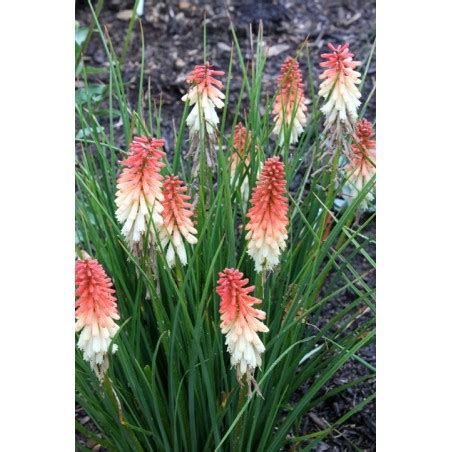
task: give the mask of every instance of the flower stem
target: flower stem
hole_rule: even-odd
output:
[[[244,416],[241,416],[238,422],[236,429],[236,433],[233,442],[232,448],[233,452],[239,452],[241,449],[241,443],[243,431]],[[247,389],[245,384],[242,384],[240,388],[238,403],[236,413],[238,415],[243,407],[245,403],[246,399]]]

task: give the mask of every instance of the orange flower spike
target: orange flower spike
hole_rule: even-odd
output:
[[[322,242],[323,242],[327,240],[330,234],[333,223],[333,216],[329,213],[328,213],[326,218],[323,235],[322,236]]]
[[[335,47],[329,42],[328,47],[332,53],[325,53],[320,56],[327,60],[319,64],[321,67],[325,68],[324,72],[319,76],[322,81],[318,95],[324,98],[326,103],[322,106],[321,110],[326,117],[325,126],[328,129],[338,121],[345,123],[350,129],[357,119],[357,108],[359,107],[361,94],[356,85],[361,83],[360,72],[353,70],[362,63],[353,60],[354,54],[350,52],[348,43]]]
[[[83,358],[90,363],[91,367],[101,380],[108,367],[107,355],[111,340],[119,328],[114,321],[120,319],[117,309],[116,298],[114,297],[115,291],[112,287],[112,282],[96,259],[87,258],[76,262],[75,274],[76,296],[78,298],[75,304],[75,316],[77,320],[75,327],[76,332],[82,330],[78,342],[78,348],[83,351]],[[112,347],[113,354],[116,350],[117,346]]]
[[[228,268],[220,272],[216,292],[221,297],[220,310],[221,322],[220,326],[222,333],[226,335],[226,341],[227,349],[231,356],[231,366],[236,368],[237,379],[239,383],[245,374],[251,394],[251,382],[255,385],[258,392],[260,391],[254,379],[254,370],[262,364],[261,354],[265,351],[265,347],[257,333],[269,331],[268,327],[260,321],[266,318],[265,312],[253,307],[254,304],[261,304],[261,300],[248,294],[254,290],[254,286],[245,287],[249,281],[238,269]]]
[[[233,146],[231,157],[231,183],[232,185],[235,179],[238,185],[241,179],[240,175],[236,175],[237,169],[242,161],[244,165],[243,170],[245,172],[250,163],[250,157],[249,153],[252,140],[252,135],[250,131],[243,127],[242,123],[238,123],[234,129]],[[246,208],[249,196],[249,180],[248,175],[245,175],[240,186],[240,191],[244,210]]]
[[[194,69],[186,79],[190,86],[188,93],[182,97],[183,102],[189,100],[189,105],[193,107],[186,121],[192,135],[200,130],[201,119],[199,112],[203,112],[207,132],[210,136],[217,127],[219,120],[215,107],[221,109],[224,105],[223,99],[226,97],[221,91],[223,87],[222,82],[214,78],[213,76],[224,75],[224,71],[213,70],[211,64],[207,63],[203,65],[196,65]]]
[[[306,101],[304,94],[304,86],[302,82],[302,75],[297,60],[291,57],[287,57],[282,66],[278,79],[279,87],[273,110],[275,125],[273,132],[276,136],[279,136],[279,144],[283,146],[284,140],[284,126],[288,129],[291,125],[289,144],[297,142],[300,135],[303,131],[307,121],[306,114],[307,110]]]
[[[161,214],[163,208],[161,204],[163,198],[161,169],[166,165],[160,160],[165,154],[162,149],[165,144],[164,140],[144,137],[135,137],[131,143],[128,157],[119,163],[124,167],[118,179],[116,198],[115,202],[117,207],[116,216],[119,222],[123,224],[122,233],[128,240],[130,248],[135,243],[139,242],[147,231],[148,223],[151,217],[157,229],[163,222]],[[154,233],[154,229],[151,225],[150,231],[152,239]]]
[[[256,186],[253,191],[251,202],[252,206],[246,216],[251,220],[246,226],[248,245],[248,254],[254,259],[256,271],[272,270],[279,262],[280,254],[286,247],[288,219],[288,200],[285,194],[287,193],[284,166],[277,156],[266,160],[261,174]]]
[[[349,155],[349,162],[345,168],[345,172],[347,177],[347,184],[345,188],[346,192],[353,200],[361,190],[376,173],[376,141],[372,138],[374,134],[373,128],[371,123],[364,118],[356,123],[355,132],[355,142],[351,147],[351,151]],[[374,196],[370,190],[366,196],[361,207],[367,208],[367,202],[372,201]]]
[[[160,229],[160,238],[163,249],[168,247],[166,258],[169,266],[174,268],[176,253],[178,256],[182,265],[187,265],[187,257],[186,252],[182,238],[191,244],[197,243],[196,230],[191,219],[193,214],[191,205],[188,201],[190,200],[190,196],[186,195],[187,188],[178,176],[167,176],[163,184],[163,223]]]
[[[371,139],[374,135],[373,127],[371,123],[366,119],[362,119],[356,123],[355,132],[359,144],[367,150],[374,149],[376,148],[376,140]],[[356,144],[355,145],[355,149],[357,149]]]
[[[244,127],[240,121],[235,127],[234,131],[233,144],[233,148],[231,158],[231,172],[234,177],[236,168],[240,161],[243,161],[246,166],[248,166],[250,162],[249,149],[251,145],[252,140],[252,136],[251,132]]]

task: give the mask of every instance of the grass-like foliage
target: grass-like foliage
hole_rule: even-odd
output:
[[[166,143],[165,167],[161,174],[178,174],[198,200],[194,217],[199,242],[187,248],[188,264],[170,269],[157,242],[155,270],[151,273],[147,255],[132,254],[115,215],[116,181],[131,140],[136,135],[160,137],[160,108],[157,97],[153,98],[144,79],[144,55],[139,70],[140,87],[137,105],[129,103],[121,71],[122,54],[117,54],[93,11],[93,32],[99,35],[108,59],[109,84],[101,86],[95,84],[96,69],[85,66],[78,53],[77,78],[84,83],[77,93],[76,220],[77,252],[84,250],[99,261],[114,283],[120,316],[119,329],[112,342],[119,347],[109,358],[110,367],[101,383],[80,352],[76,352],[76,401],[85,409],[99,431],[95,433],[77,423],[77,429],[111,451],[163,450],[168,451],[277,451],[289,445],[310,450],[374,398],[373,394],[325,429],[300,437],[305,415],[319,403],[373,376],[376,370],[359,355],[360,350],[374,341],[375,294],[351,263],[357,255],[373,267],[375,263],[365,250],[370,241],[364,230],[373,219],[373,213],[355,221],[360,205],[374,185],[373,178],[356,197],[339,210],[333,207],[344,183],[339,176],[342,147],[333,148],[330,160],[324,158],[323,121],[310,62],[319,58],[311,56],[306,46],[300,52],[310,68],[305,75],[306,94],[311,100],[308,123],[297,144],[289,146],[290,126],[280,147],[271,135],[273,124],[271,115],[274,98],[264,98],[261,89],[266,60],[261,28],[254,40],[253,62],[246,62],[233,27],[230,34],[235,43],[225,77],[225,106],[221,112],[216,147],[216,166],[210,169],[201,154],[199,180],[193,185],[190,158],[185,158],[190,145],[186,119],[190,109],[187,102],[177,126],[174,143]],[[233,128],[240,120],[252,134],[250,164],[238,179],[248,176],[251,189],[255,186],[261,162],[269,156],[279,156],[285,165],[289,205],[288,241],[279,265],[272,272],[256,273],[252,259],[246,254],[246,212],[251,204],[242,202],[239,180],[231,184],[230,162]],[[253,295],[263,300],[259,308],[266,312],[269,332],[260,335],[266,349],[262,356],[263,364],[254,375],[263,397],[255,393],[250,399],[238,383],[220,327],[219,298],[216,292],[218,273],[229,267],[239,268],[255,287]],[[369,373],[327,392],[324,385],[349,360],[357,360]],[[329,315],[329,303],[345,291],[355,294],[353,302]],[[228,99],[231,78],[243,80],[239,100],[232,105]],[[358,321],[365,307],[370,315]]]

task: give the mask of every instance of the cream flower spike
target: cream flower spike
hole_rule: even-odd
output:
[[[184,239],[191,244],[197,244],[197,239],[195,236],[197,232],[191,219],[193,213],[189,202],[190,196],[186,195],[187,188],[178,176],[168,176],[163,183],[163,223],[160,228],[160,232],[159,236],[163,249],[167,248],[166,258],[170,268],[175,266],[176,262],[176,253],[179,258],[182,265],[187,265],[187,256],[183,240]]]
[[[276,97],[273,112],[275,124],[273,131],[274,134],[279,137],[279,145],[283,146],[285,138],[284,129],[291,127],[290,132],[289,144],[297,143],[299,137],[303,131],[307,121],[306,115],[307,109],[301,72],[297,60],[291,57],[287,57],[281,68],[280,76],[278,77],[279,85],[278,93]]]
[[[161,170],[165,165],[160,159],[166,154],[161,149],[165,144],[164,140],[144,137],[134,137],[130,147],[129,157],[119,163],[124,167],[118,179],[116,198],[115,202],[117,207],[116,216],[119,222],[123,224],[122,233],[127,238],[130,248],[134,251],[135,245],[139,244],[150,226],[150,242],[153,243],[154,227],[148,222],[152,218],[155,228],[159,228],[163,221],[162,215],[163,207],[161,203],[163,199]]]
[[[349,155],[349,162],[345,168],[345,172],[347,180],[344,190],[344,194],[347,198],[348,202],[356,198],[362,189],[372,178],[376,172],[376,141],[372,138],[374,134],[373,128],[371,123],[364,118],[356,123],[355,134],[355,142],[351,147],[351,151]],[[367,209],[369,203],[374,199],[374,194],[371,189],[367,194],[360,206],[361,209]]]
[[[188,93],[182,97],[183,102],[189,100],[189,105],[193,107],[187,118],[186,122],[190,130],[190,136],[199,132],[204,120],[208,135],[212,135],[217,128],[219,121],[215,108],[223,109],[225,95],[220,91],[223,87],[222,82],[213,77],[219,75],[224,75],[224,71],[213,70],[211,64],[207,63],[203,65],[196,65],[194,69],[186,79],[190,86]]]
[[[250,154],[252,139],[251,131],[247,130],[241,123],[238,123],[234,130],[233,144],[231,156],[231,185],[235,181],[237,185],[240,184],[240,192],[242,200],[242,206],[245,211],[246,208],[250,192],[249,183],[249,178],[247,174],[243,177],[243,176],[250,164]],[[240,167],[243,163],[241,175],[237,173]]]
[[[319,78],[324,81],[320,84],[319,96],[324,98],[326,102],[321,108],[321,110],[325,116],[325,128],[328,129],[340,123],[345,125],[348,130],[352,131],[355,122],[357,118],[357,108],[359,107],[361,94],[356,85],[361,83],[359,72],[354,70],[361,63],[353,60],[353,53],[350,52],[348,43],[335,47],[329,42],[328,47],[333,52],[322,54],[321,57],[327,60],[319,64],[325,69]]]
[[[102,381],[108,366],[108,351],[112,338],[120,328],[114,321],[120,318],[117,309],[116,299],[114,295],[115,291],[112,287],[112,282],[98,261],[88,256],[82,260],[77,260],[75,271],[75,281],[76,289],[75,294],[78,299],[75,304],[75,316],[77,320],[75,327],[76,332],[82,330],[77,344],[79,349],[83,351],[83,359],[88,361],[98,377]],[[112,348],[113,354],[118,348],[114,344]]]
[[[254,378],[255,367],[260,367],[262,363],[261,354],[265,351],[265,347],[257,333],[269,331],[268,327],[260,321],[267,317],[264,311],[252,307],[263,302],[259,299],[248,294],[254,290],[254,286],[245,287],[249,281],[238,269],[227,268],[219,274],[216,291],[221,298],[220,308],[221,322],[220,326],[222,333],[226,335],[226,345],[231,357],[231,366],[236,368],[237,381],[241,384],[244,375],[248,384],[248,396],[251,396],[251,389],[253,384],[258,394],[261,395],[259,388]]]
[[[279,157],[273,157],[266,160],[256,186],[253,191],[251,202],[252,206],[246,216],[250,219],[246,226],[248,245],[248,254],[254,259],[256,272],[260,272],[273,269],[279,262],[281,252],[286,248],[288,217],[288,200],[286,196],[284,163],[279,161]]]

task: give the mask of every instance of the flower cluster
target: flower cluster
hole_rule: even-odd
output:
[[[351,151],[349,155],[349,161],[345,168],[347,183],[344,189],[345,195],[351,199],[354,199],[362,189],[376,173],[376,141],[372,138],[374,135],[372,124],[365,119],[356,122],[355,135],[355,142],[351,147]],[[373,200],[374,194],[369,190],[361,206],[365,210],[367,207],[367,203]]]
[[[252,136],[251,132],[244,127],[240,121],[235,127],[234,131],[233,142],[233,150],[231,158],[231,172],[235,173],[237,167],[240,162],[243,162],[245,166],[248,166],[250,162],[249,150],[251,145],[252,140]]]
[[[164,140],[144,137],[135,137],[130,145],[130,151],[128,157],[120,163],[124,168],[118,179],[116,198],[116,216],[119,222],[123,225],[122,232],[129,242],[129,246],[133,249],[133,245],[141,241],[149,227],[150,233],[150,242],[155,236],[154,227],[158,229],[163,222],[161,213],[163,209],[161,202],[163,198],[161,169],[166,165],[160,160],[165,154],[161,149],[165,144]],[[152,219],[153,225],[148,222]]]
[[[354,54],[350,52],[348,43],[335,47],[330,42],[328,46],[332,53],[325,53],[320,56],[327,60],[319,64],[325,69],[319,78],[324,81],[320,84],[319,96],[324,98],[326,102],[321,109],[326,118],[325,123],[325,128],[329,129],[339,123],[345,125],[350,131],[357,118],[357,108],[359,107],[361,94],[356,85],[360,84],[360,73],[354,70],[361,63],[353,60]]]
[[[75,314],[77,321],[75,325],[76,332],[82,330],[78,342],[78,346],[83,352],[83,358],[90,363],[91,367],[96,373],[101,381],[108,367],[108,361],[107,354],[112,338],[116,333],[119,327],[114,321],[120,318],[118,313],[111,280],[97,260],[89,258],[76,261],[75,276],[76,289],[75,294],[78,298],[75,304],[76,309]],[[112,352],[116,352],[117,346],[113,344]]]
[[[186,252],[182,238],[191,244],[197,243],[196,230],[191,219],[193,212],[191,211],[190,196],[186,195],[187,188],[178,176],[167,176],[163,184],[163,223],[160,229],[160,237],[162,248],[167,248],[166,258],[169,266],[174,268],[176,261],[175,259],[176,253],[179,258],[182,265],[187,265],[187,257]]]
[[[284,165],[277,156],[266,160],[257,184],[253,191],[251,202],[252,206],[247,215],[250,220],[246,226],[248,245],[248,254],[254,259],[256,271],[272,270],[279,262],[281,252],[285,249],[287,237],[288,213],[288,201],[286,197],[286,185]]]
[[[284,140],[284,129],[290,130],[290,135],[289,144],[297,142],[298,138],[303,131],[303,126],[307,123],[306,115],[307,109],[301,72],[297,61],[291,57],[287,57],[281,68],[280,74],[278,78],[279,88],[275,101],[273,111],[275,126],[272,132],[279,137],[279,144],[283,146]]]
[[[190,130],[191,135],[198,133],[205,123],[206,130],[209,135],[213,134],[219,122],[215,107],[221,109],[224,105],[223,99],[225,98],[224,94],[220,91],[223,87],[222,82],[214,78],[213,76],[224,75],[223,71],[216,70],[212,69],[212,65],[207,63],[203,65],[196,65],[194,69],[186,79],[191,86],[187,94],[182,97],[183,102],[189,100],[189,105],[193,107],[187,118],[186,122]]]
[[[226,341],[227,349],[231,356],[231,366],[235,367],[238,381],[240,382],[245,374],[251,396],[251,382],[259,390],[253,376],[256,367],[261,367],[261,355],[266,349],[257,333],[270,331],[260,320],[265,320],[266,313],[253,307],[254,304],[260,304],[261,300],[248,294],[254,290],[254,286],[245,287],[249,281],[238,269],[228,268],[220,273],[216,291],[221,298],[220,308],[221,320],[221,332],[226,335]]]
[[[117,181],[116,204],[116,217],[130,248],[138,255],[147,239],[152,251],[160,241],[169,268],[188,265],[187,244],[196,244],[198,240],[188,188],[177,175],[162,176],[165,140],[136,135],[130,144],[127,158],[120,162],[122,169]],[[354,70],[360,63],[355,61],[347,43],[337,46],[327,44],[331,52],[323,54],[320,94],[325,100],[321,110],[325,116],[325,131],[341,133],[342,139],[355,138],[347,154],[347,164],[338,166],[346,175],[344,193],[353,199],[375,174],[376,143],[372,126],[367,120],[358,120],[360,73]],[[244,377],[250,394],[253,386],[260,393],[253,374],[260,365],[265,347],[258,334],[270,331],[264,322],[267,313],[254,307],[263,301],[249,294],[255,289],[238,269],[227,268],[219,274],[216,291],[220,298],[220,325],[230,357],[231,367],[235,368],[238,381],[242,384]],[[285,166],[278,156],[271,156],[258,169],[245,225],[247,253],[253,260],[256,272],[263,273],[274,270],[279,263],[287,242],[289,222]],[[119,317],[112,281],[97,260],[87,257],[76,262],[76,331],[80,333],[77,345],[101,381],[108,368],[108,351],[116,352],[117,346],[110,344],[119,327],[115,322]],[[223,83],[215,77],[225,74],[208,63],[196,66],[187,78],[189,90],[182,98],[191,109],[186,121],[189,128],[191,148],[187,156],[194,155],[191,190],[196,204],[197,174],[199,170],[201,151],[206,151],[207,165],[214,167],[219,118],[216,110],[224,107]],[[282,65],[278,81],[278,90],[273,108],[273,132],[281,147],[287,138],[290,145],[297,142],[307,123],[307,109],[302,75],[297,59],[288,56]],[[233,144],[230,156],[231,184],[234,191],[239,189],[245,212],[250,193],[249,170],[263,150],[251,144],[258,138],[261,144],[267,141],[265,126],[256,136],[239,122],[233,132]],[[220,187],[225,179],[209,173],[203,182],[204,195],[208,187]],[[334,219],[329,213],[325,225],[322,241],[328,240]],[[294,317],[304,321],[306,313],[298,306]],[[155,259],[151,263],[156,276],[161,269]],[[177,284],[183,268],[176,268]],[[208,212],[203,221],[208,233]],[[365,203],[373,198],[373,193],[368,193]],[[215,226],[223,219],[214,216]],[[198,211],[202,213],[207,199]],[[225,191],[230,187],[226,178]],[[150,268],[140,268],[144,273]],[[169,295],[162,290],[162,297]]]
[[[249,179],[246,173],[250,163],[250,149],[252,141],[252,136],[251,131],[247,130],[240,121],[236,126],[234,130],[233,145],[231,157],[231,185],[236,181],[236,185],[240,185],[240,191],[243,205],[246,208],[249,196]],[[240,165],[242,162],[242,171],[239,172]],[[239,183],[244,173],[243,182]]]

